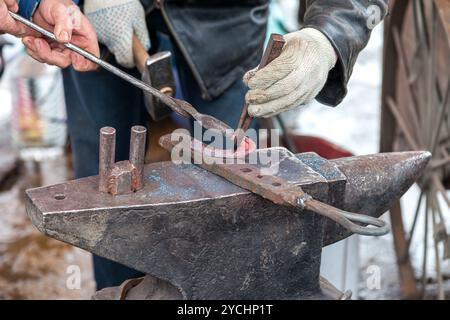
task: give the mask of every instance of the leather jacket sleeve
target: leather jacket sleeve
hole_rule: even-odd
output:
[[[317,97],[318,101],[325,104],[335,106],[341,102],[347,93],[347,84],[352,72],[355,62],[360,51],[366,46],[375,22],[382,19],[386,16],[388,9],[388,0],[306,0],[306,6],[303,18],[303,27],[307,27],[314,28],[322,32],[330,41],[335,49],[338,56],[338,60],[335,67],[330,71],[328,79],[324,87]]]

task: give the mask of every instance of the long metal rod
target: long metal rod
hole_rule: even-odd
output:
[[[90,61],[121,78],[129,83],[142,90],[151,94],[159,99],[173,110],[178,113],[184,116],[193,116],[191,114],[180,107],[176,100],[164,94],[155,88],[134,77],[105,61],[71,43],[64,43],[63,46],[72,51],[77,53]],[[57,41],[56,36],[51,32],[28,20],[13,12],[9,11],[11,17],[48,38]]]
[[[105,61],[71,43],[64,43],[63,46],[70,50],[79,54],[85,58],[126,81],[136,87],[158,98],[175,112],[187,118],[192,118],[202,124],[202,127],[220,132],[223,136],[231,138],[232,133],[230,131],[231,128],[223,122],[212,116],[198,112],[191,104],[186,101],[176,99],[161,92],[157,89],[134,77]],[[55,35],[49,31],[22,17],[12,12],[9,12],[13,18],[34,30],[51,39],[57,41]]]

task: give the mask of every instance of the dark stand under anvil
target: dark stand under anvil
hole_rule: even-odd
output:
[[[33,223],[42,233],[169,282],[186,299],[287,299],[326,298],[319,286],[320,256],[323,247],[347,237],[350,233],[332,221],[314,213],[286,206],[280,206],[242,189],[219,177],[194,165],[175,165],[171,161],[146,165],[143,172],[143,187],[138,191],[115,196],[99,191],[99,178],[95,176],[46,187],[27,190],[28,199],[27,211]],[[300,171],[280,164],[279,175],[300,186],[315,198],[345,210],[377,217],[386,211],[418,178],[430,159],[429,152],[407,152],[355,157],[328,161],[313,153],[298,154],[298,158],[303,165]]]

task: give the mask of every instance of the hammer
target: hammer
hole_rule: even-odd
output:
[[[136,35],[133,34],[132,44],[134,60],[137,67],[141,74],[141,80],[145,83],[159,90],[160,92],[169,96],[174,96],[176,86],[172,70],[171,57],[171,51],[162,51],[150,56],[139,40]],[[144,92],[144,100],[146,108],[148,112],[154,121],[158,121],[170,115],[171,111],[168,107],[153,95],[147,92]]]

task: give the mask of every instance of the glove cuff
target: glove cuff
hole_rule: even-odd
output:
[[[122,5],[132,1],[129,0],[85,0],[84,3],[84,11],[86,14],[89,13],[103,9],[121,5]]]
[[[337,61],[337,55],[335,50],[332,44],[324,34],[318,30],[313,28],[305,28],[296,32],[301,36],[316,42],[321,49],[322,54],[323,54],[322,58],[328,63],[328,71],[330,71],[335,65]]]

